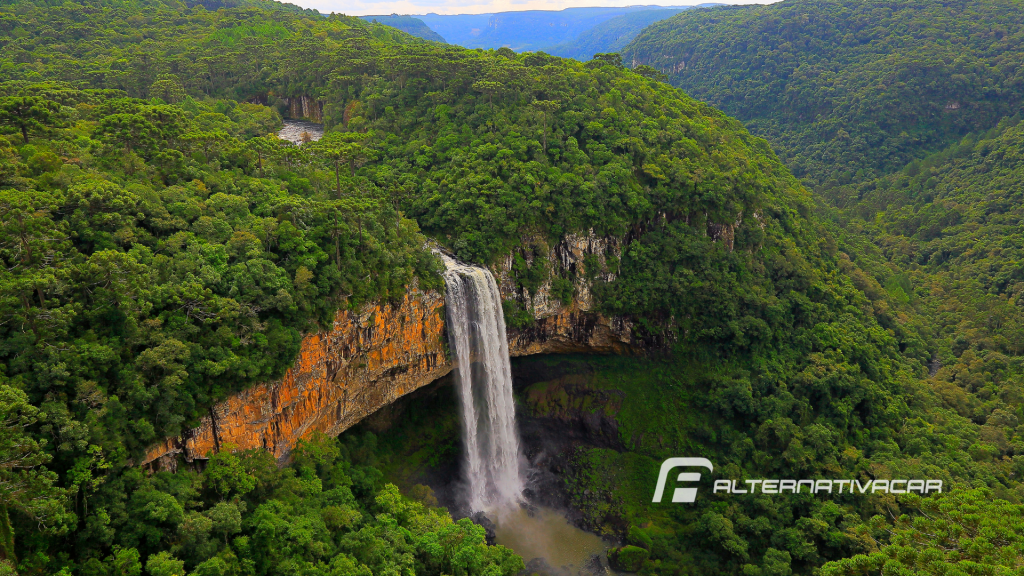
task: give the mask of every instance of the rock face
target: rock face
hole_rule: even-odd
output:
[[[147,451],[143,464],[153,468],[174,468],[181,456],[187,461],[203,458],[229,444],[240,449],[265,448],[283,462],[297,442],[317,432],[335,436],[400,397],[447,374],[453,367],[447,352],[443,293],[412,289],[399,303],[369,305],[359,312],[339,312],[330,330],[306,335],[295,363],[280,380],[259,384],[216,405],[198,427],[177,438],[171,438]],[[589,236],[568,236],[546,254],[552,269],[577,277],[573,299],[567,306],[550,296],[550,281],[540,286],[534,295],[517,288],[512,275],[513,256],[505,259],[494,271],[504,298],[512,298],[533,306],[536,322],[526,329],[508,331],[510,356],[552,353],[587,353],[626,354],[638,351],[627,319],[608,318],[591,311],[593,304],[583,260],[604,267],[604,257],[618,251],[616,242]]]
[[[573,302],[567,307],[583,310],[591,310],[594,306],[591,284],[593,280],[612,281],[616,275],[608,271],[608,258],[618,259],[622,251],[622,241],[616,238],[600,237],[590,234],[568,234],[557,245],[549,246],[541,238],[531,237],[524,238],[522,245],[530,248],[511,253],[501,261],[498,268],[493,271],[503,297],[516,299],[533,311],[536,317],[544,318],[561,313],[568,308],[551,295],[553,280],[557,275],[571,280],[573,285]],[[552,272],[533,294],[517,284],[514,274],[514,262],[518,255],[527,266],[533,266],[537,259],[543,259]],[[596,269],[587,271],[588,264]]]
[[[323,111],[322,104],[318,102],[312,97],[305,95],[281,98],[288,108],[288,118],[301,119],[316,123],[323,123]]]

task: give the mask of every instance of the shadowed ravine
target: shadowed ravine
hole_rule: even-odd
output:
[[[612,574],[604,551],[618,542],[600,539],[580,511],[574,508],[566,483],[566,472],[573,467],[572,456],[578,448],[592,446],[622,450],[615,418],[573,411],[540,413],[532,406],[531,390],[547,389],[549,382],[584,382],[599,369],[594,355],[565,356],[541,355],[515,359],[511,363],[520,447],[523,457],[523,504],[502,515],[493,513],[475,514],[466,501],[467,487],[458,383],[453,373],[402,398],[365,419],[362,423],[346,433],[342,440],[358,439],[370,431],[377,436],[386,479],[399,485],[405,492],[416,493],[415,485],[429,486],[431,495],[457,518],[468,516],[486,528],[493,542],[512,548],[527,561],[527,573],[548,576],[588,576]],[[615,408],[622,400],[613,393],[609,403]],[[600,394],[594,390],[579,390],[577,394]]]

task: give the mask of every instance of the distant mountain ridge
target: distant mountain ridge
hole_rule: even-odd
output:
[[[647,6],[639,5],[626,7],[605,7],[571,8],[558,11],[531,10],[469,15],[441,15],[432,13],[414,16],[450,43],[470,48],[497,48],[506,46],[516,51],[538,51],[568,43],[607,21],[630,13],[669,9],[678,12],[694,6]],[[638,28],[630,38],[640,32]]]
[[[1024,94],[1019,72],[1024,61],[1024,29],[1020,17],[1020,3],[1013,0],[931,2],[884,0],[790,0],[770,5],[734,6],[685,11],[647,27],[621,52],[628,65],[647,64],[669,75],[669,83],[743,121],[752,132],[767,139],[796,175],[827,195],[858,195],[857,187],[960,140],[966,133],[984,131],[1020,109]]]
[[[579,60],[589,60],[594,54],[618,52],[628,44],[647,26],[670,17],[681,12],[683,8],[671,8],[669,9],[647,10],[624,14],[605,21],[588,30],[569,41],[546,48],[544,51],[553,55],[572,58]]]
[[[439,42],[446,42],[445,38],[430,28],[421,20],[413,16],[407,15],[402,15],[392,14],[390,15],[377,15],[359,16],[360,19],[370,22],[375,22],[396,28],[414,36],[427,40]]]

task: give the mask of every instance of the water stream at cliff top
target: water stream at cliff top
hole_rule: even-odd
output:
[[[447,255],[441,254],[447,269],[445,274],[447,323],[450,346],[455,363],[455,378],[460,400],[465,452],[466,478],[469,486],[468,503],[474,511],[492,511],[515,510],[522,499],[523,482],[519,472],[520,445],[516,426],[510,362],[500,295],[496,282],[490,272],[482,268],[462,264]]]

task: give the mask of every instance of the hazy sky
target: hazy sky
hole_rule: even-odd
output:
[[[643,4],[655,4],[665,6],[679,6],[699,4],[715,0],[685,0],[674,2],[616,0],[284,0],[308,8],[314,8],[324,13],[339,12],[349,15],[413,14],[423,14],[431,12],[442,14],[474,14],[494,12],[532,10],[559,10],[570,7],[621,6]],[[779,0],[717,0],[722,3],[735,4],[768,4]]]

